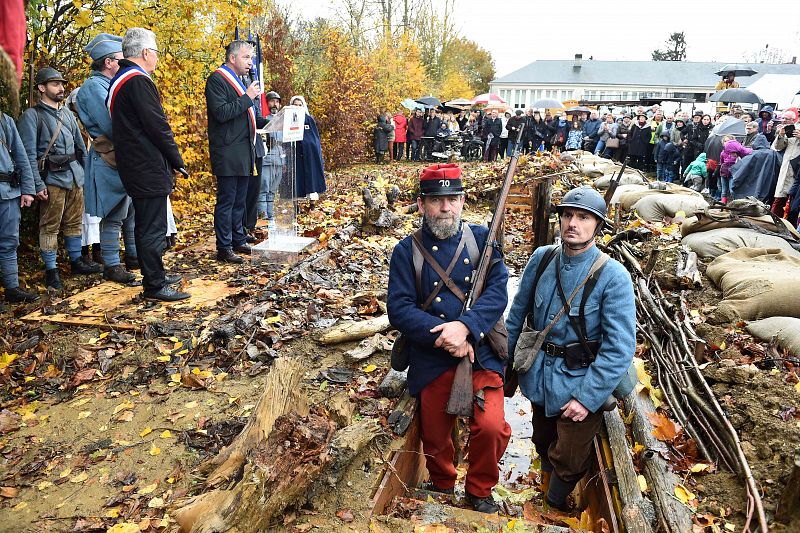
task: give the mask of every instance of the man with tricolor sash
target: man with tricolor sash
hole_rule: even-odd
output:
[[[166,248],[168,198],[175,186],[175,173],[186,174],[184,163],[163,109],[158,91],[150,75],[155,71],[159,53],[154,33],[143,28],[130,28],[122,40],[123,59],[119,61],[119,70],[111,81],[106,103],[112,120],[112,131],[115,148],[117,169],[124,188],[133,201],[135,216],[135,243],[143,280],[144,297],[148,299],[174,301],[189,298],[189,294],[175,290],[172,286],[182,280],[180,275],[168,275],[165,271],[162,256]]]
[[[213,175],[217,176],[217,190],[214,220],[216,238],[217,260],[231,263],[243,263],[243,259],[237,254],[251,254],[246,241],[247,237],[243,223],[246,204],[248,181],[257,174],[255,149],[257,121],[253,99],[262,92],[257,80],[246,87],[241,78],[251,69],[254,50],[253,45],[246,41],[234,40],[226,47],[226,62],[208,77],[205,90],[207,104],[209,149]]]

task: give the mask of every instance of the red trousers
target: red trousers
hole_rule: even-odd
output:
[[[482,370],[473,372],[473,393],[484,390],[484,405],[482,410],[475,401],[473,415],[469,420],[470,435],[468,453],[468,468],[465,487],[467,492],[477,497],[488,497],[499,478],[499,462],[507,446],[512,431],[504,416],[504,399],[501,376],[494,372]],[[431,481],[439,489],[449,489],[454,487],[457,475],[453,462],[455,451],[451,433],[457,417],[445,412],[456,368],[452,367],[426,386],[421,393],[421,431],[423,446]]]

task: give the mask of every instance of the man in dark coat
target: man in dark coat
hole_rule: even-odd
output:
[[[422,142],[422,146],[423,158],[427,160],[431,159],[431,155],[435,138],[441,124],[441,119],[437,115],[437,110],[434,108],[429,110],[425,117]]]
[[[252,65],[253,45],[245,41],[237,40],[230,43],[226,49],[226,62],[208,77],[205,89],[207,106],[209,150],[213,174],[217,177],[217,191],[214,215],[214,226],[216,237],[217,261],[242,264],[244,260],[237,253],[250,254],[250,248],[247,244],[243,221],[245,212],[248,182],[257,173],[255,148],[257,123],[253,99],[260,94],[261,89],[257,80],[246,87],[240,78],[249,71]]]
[[[181,275],[166,275],[162,258],[166,246],[167,222],[167,199],[175,185],[175,172],[185,173],[184,163],[163,109],[159,93],[150,75],[155,71],[159,54],[154,33],[143,28],[130,28],[122,40],[123,59],[119,61],[120,69],[111,81],[107,103],[111,117],[118,173],[126,192],[133,200],[135,216],[135,242],[143,280],[144,297],[148,299],[174,301],[189,298],[190,294],[174,290],[171,285],[181,281]]]
[[[491,111],[490,115],[484,118],[482,129],[482,135],[486,140],[486,148],[484,154],[484,161],[493,161],[497,159],[498,152],[500,144],[500,139],[503,129],[502,121],[499,117],[497,109]]]
[[[475,398],[473,415],[470,419],[469,466],[465,483],[468,500],[480,512],[497,512],[498,508],[492,499],[491,492],[499,477],[498,463],[507,445],[511,431],[504,418],[503,383],[504,364],[485,340],[507,306],[507,270],[498,251],[493,249],[493,259],[482,294],[463,315],[461,297],[469,291],[476,266],[471,259],[467,239],[480,251],[489,233],[485,226],[471,225],[461,221],[464,197],[460,168],[455,163],[429,166],[422,172],[417,204],[423,216],[422,229],[398,243],[391,256],[387,303],[389,320],[408,340],[410,349],[408,376],[409,393],[420,399],[422,441],[431,481],[430,490],[452,495],[457,476],[453,462],[454,450],[451,433],[456,417],[445,411],[457,366],[465,356],[473,362],[473,391]],[[443,268],[452,264],[448,280],[443,280],[426,259],[421,263],[418,278],[414,256],[422,249]],[[421,302],[430,300],[430,305],[423,310]]]
[[[628,135],[628,153],[632,167],[644,171],[645,157],[649,149],[649,143],[651,136],[651,128],[644,113],[637,116],[637,122],[632,126]]]
[[[411,157],[412,161],[420,161],[420,155],[421,143],[424,133],[424,120],[421,109],[415,109],[413,117],[409,120],[408,127],[408,142],[410,143],[411,151]]]

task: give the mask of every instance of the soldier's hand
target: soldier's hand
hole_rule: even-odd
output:
[[[48,199],[48,191],[46,188],[36,193],[36,198],[41,201],[47,201]]]
[[[252,99],[256,98],[257,96],[261,94],[260,82],[256,80],[251,83],[248,87],[246,91],[247,95]]]
[[[441,333],[433,345],[437,348],[444,348],[452,353],[456,349],[462,345],[465,341],[469,331],[465,324],[459,321],[452,321],[437,326],[430,330],[431,333]]]
[[[578,422],[583,421],[588,416],[589,412],[579,401],[573,398],[561,408],[562,413],[560,417]]]
[[[34,199],[35,198],[31,195],[23,194],[20,198],[20,207],[28,207],[33,204]]]
[[[474,363],[475,356],[474,351],[472,344],[466,341],[454,350],[450,352],[453,357],[459,358],[468,357],[471,363]]]

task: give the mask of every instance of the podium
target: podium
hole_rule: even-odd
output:
[[[274,217],[268,220],[268,238],[260,243],[252,247],[251,259],[252,263],[281,266],[295,263],[300,253],[314,243],[317,239],[300,236],[297,219],[299,199],[296,195],[296,175],[297,145],[302,139],[304,128],[305,109],[298,106],[285,106],[277,113],[263,130],[257,132],[268,140],[268,153],[265,159],[265,165],[269,164],[270,168],[264,168],[264,174],[273,175],[273,183],[277,181],[274,193],[272,212]]]

